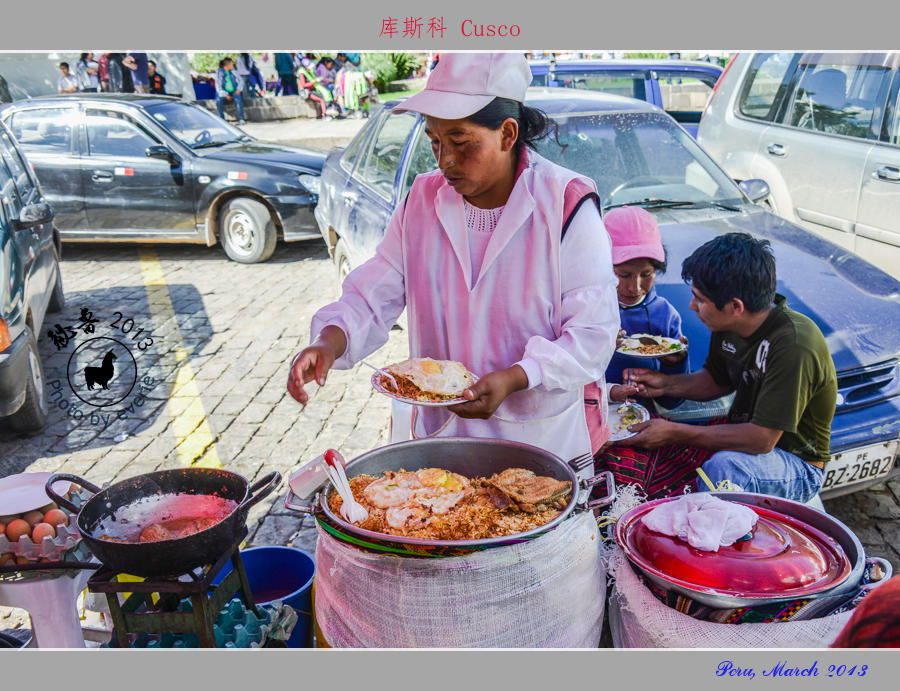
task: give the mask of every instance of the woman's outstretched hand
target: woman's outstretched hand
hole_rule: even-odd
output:
[[[480,378],[477,382],[463,392],[463,396],[468,402],[449,406],[448,410],[463,418],[474,419],[489,419],[501,404],[511,393],[528,387],[528,379],[526,373],[518,364],[508,369],[489,373]]]
[[[293,398],[303,405],[307,404],[309,397],[303,386],[314,379],[319,386],[324,386],[328,374],[336,359],[341,356],[346,349],[346,337],[340,328],[333,326],[327,326],[313,343],[295,356],[291,362],[287,385],[287,390]]]

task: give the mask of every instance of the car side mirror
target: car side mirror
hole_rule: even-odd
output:
[[[770,189],[767,183],[761,179],[751,179],[741,181],[737,184],[748,198],[753,202],[758,202],[768,197],[770,193]]]
[[[169,161],[173,165],[178,163],[178,156],[168,147],[164,145],[152,145],[146,149],[145,154],[147,157],[160,159]]]
[[[14,221],[14,230],[21,230],[48,223],[53,220],[54,214],[50,205],[46,201],[27,205],[21,209],[18,220]]]

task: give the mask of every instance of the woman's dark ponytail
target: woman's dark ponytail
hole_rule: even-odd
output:
[[[526,106],[516,100],[497,97],[486,106],[466,119],[475,124],[486,127],[492,130],[498,130],[503,122],[509,118],[516,120],[519,130],[518,141],[532,149],[536,149],[536,142],[547,136],[551,131],[557,129],[556,124],[541,110]]]

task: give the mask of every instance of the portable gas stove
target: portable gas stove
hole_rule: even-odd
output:
[[[120,581],[121,572],[103,566],[87,581],[88,589],[93,593],[105,593],[113,623],[113,642],[124,648],[130,647],[130,634],[197,634],[200,647],[216,647],[214,628],[219,613],[235,595],[239,595],[248,610],[258,616],[238,547],[248,534],[245,527],[228,549],[213,563],[198,567],[186,574],[172,578]],[[212,582],[230,559],[233,566],[231,571],[217,586]],[[179,604],[183,599],[190,599],[192,611],[180,611]],[[121,603],[119,595],[123,593],[131,593]]]

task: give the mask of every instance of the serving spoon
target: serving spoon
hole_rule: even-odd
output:
[[[355,500],[344,470],[344,459],[336,450],[330,449],[324,453],[324,467],[332,483],[342,499],[341,514],[349,523],[360,523],[368,518],[368,511]]]

